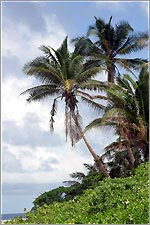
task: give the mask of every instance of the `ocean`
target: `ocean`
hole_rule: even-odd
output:
[[[15,217],[20,217],[21,216],[25,218],[25,214],[23,213],[15,213],[13,214],[2,214],[1,216],[1,220],[9,220]]]
[[[6,183],[2,183],[2,203],[1,210],[2,208],[1,214],[5,219],[7,215],[7,217],[8,219],[18,215],[23,215],[19,213],[24,213],[24,208],[28,209],[26,210],[29,211],[33,207],[33,203],[32,203],[35,199],[35,198],[39,196],[40,194],[60,186],[62,186],[62,184],[61,183],[49,184],[16,184]]]

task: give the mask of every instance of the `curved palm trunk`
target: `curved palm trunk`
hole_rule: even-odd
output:
[[[105,177],[110,177],[105,167],[104,166],[104,165],[101,161],[100,159],[96,154],[93,149],[88,142],[83,132],[81,134],[81,130],[80,132],[85,143],[88,149],[92,155],[99,168],[99,170],[103,173]]]
[[[126,147],[127,151],[129,155],[130,161],[133,167],[135,160],[135,156],[134,158],[133,152],[130,146],[130,143],[131,141],[129,137],[130,137],[130,135],[128,131],[127,124],[125,125],[124,123],[122,128],[120,125],[120,136],[121,134],[120,138],[122,136],[125,141],[127,142]]]
[[[81,127],[76,118],[75,114],[73,112],[74,121],[75,119],[78,128],[85,143],[87,147],[94,159],[98,166],[100,171],[103,173],[105,177],[110,177],[105,167],[104,166],[104,165],[101,161],[99,157],[94,151],[90,144],[88,142],[84,134],[84,132],[83,132]]]

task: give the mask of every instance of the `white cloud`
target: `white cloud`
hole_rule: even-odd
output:
[[[11,74],[13,75],[8,76],[6,80],[3,81],[2,88],[2,119],[5,120],[13,120],[20,121],[27,111],[27,109],[25,109],[25,100],[23,96],[20,96],[20,93],[24,91],[23,90],[27,89],[32,83],[33,80],[32,79],[24,80],[20,80],[15,77],[15,75]]]
[[[69,173],[73,172],[83,170],[83,163],[88,162],[92,163],[93,159],[90,154],[82,155],[82,151],[83,145],[76,146],[76,148],[71,149],[70,140],[67,144],[65,141],[64,128],[64,119],[63,104],[59,102],[60,107],[56,116],[55,129],[55,134],[61,135],[64,141],[64,144],[59,146],[51,146],[51,142],[48,147],[44,142],[43,146],[37,147],[31,147],[30,142],[28,146],[17,145],[8,143],[3,141],[3,150],[2,154],[5,158],[5,148],[6,146],[10,154],[14,156],[13,159],[13,166],[18,161],[21,165],[20,169],[25,171],[20,173],[19,168],[17,173],[3,171],[3,182],[24,183],[24,182],[28,183],[34,183],[42,182],[44,183],[51,182],[51,183],[63,180],[69,179]],[[20,80],[14,76],[10,76],[5,79],[2,86],[2,117],[3,121],[14,121],[18,127],[18,131],[23,128],[24,121],[27,114],[30,113],[39,117],[37,128],[39,125],[41,129],[49,132],[48,122],[50,114],[49,113],[52,103],[47,104],[47,102],[34,102],[30,104],[26,104],[25,96],[18,96],[22,91],[27,89],[32,83],[32,79]],[[55,171],[43,172],[39,172],[43,164],[48,167],[48,159],[52,158],[59,161],[57,164],[50,164],[50,169],[53,169]],[[12,130],[7,130],[7,133],[12,132]],[[19,135],[20,139],[22,137]],[[4,162],[7,163],[7,160]],[[18,138],[16,135],[16,139]],[[11,169],[11,163],[10,166]]]
[[[62,40],[66,37],[66,33],[64,29],[60,24],[55,15],[47,16],[47,14],[44,18],[47,32],[43,33],[42,31],[41,33],[31,30],[27,24],[14,23],[13,21],[7,21],[7,26],[4,27],[2,31],[2,55],[5,56],[9,57],[10,54],[17,56],[18,60],[23,64],[27,62],[37,56],[41,55],[41,51],[38,48],[42,45],[49,45],[54,48],[58,48],[62,42]]]
[[[22,146],[19,147],[8,145],[7,146],[9,150],[16,158],[21,164],[22,168],[24,171],[22,174],[20,171],[13,173],[9,173],[4,171],[2,174],[2,179],[4,183],[50,183],[61,182],[65,180],[70,179],[69,174],[76,171],[83,171],[84,169],[82,164],[86,162],[93,163],[92,157],[88,156],[81,156],[80,154],[76,153],[77,149],[71,149],[69,145],[67,144],[66,143],[62,150],[62,146],[55,148],[48,149],[45,147],[32,149],[28,147]],[[44,162],[50,162],[51,158],[52,159],[57,161],[57,163],[51,163],[50,166],[53,170],[44,171],[40,170],[41,167]]]
[[[35,113],[39,114],[42,119],[43,117],[42,121],[44,120],[45,122],[45,118],[47,118],[46,110],[44,108],[44,103],[42,106],[41,103],[30,103],[30,104],[26,102],[26,96],[22,95],[20,97],[20,93],[32,86],[33,79],[31,78],[21,80],[12,75],[10,76],[9,76],[3,81],[2,88],[2,119],[5,121],[9,120],[13,120],[17,122],[17,124],[21,124],[22,123],[25,116],[28,112]]]
[[[20,171],[18,167],[18,173],[3,171],[3,182],[23,183],[26,182],[36,183],[41,182],[45,183],[49,182],[53,183],[54,182],[66,180],[71,172],[79,171],[83,171],[83,163],[93,163],[93,159],[85,145],[82,141],[77,144],[75,148],[71,148],[69,139],[67,144],[65,141],[64,126],[64,104],[60,101],[57,114],[55,117],[55,133],[59,136],[50,136],[49,140],[49,144],[47,143],[48,137],[44,139],[39,138],[38,142],[40,143],[40,147],[31,142],[36,140],[38,130],[49,132],[48,122],[50,117],[50,109],[53,101],[35,102],[28,104],[26,103],[25,96],[18,96],[22,91],[28,88],[32,83],[32,79],[21,80],[15,77],[9,77],[4,80],[2,87],[2,117],[3,121],[13,121],[13,124],[16,123],[18,134],[15,130],[16,140],[18,137],[23,141],[24,139],[24,146],[14,140],[14,135],[10,134],[7,140],[12,142],[3,142],[3,156],[6,158],[7,156],[4,150],[7,147],[9,153],[14,156],[11,160],[13,160],[13,165],[18,162],[19,162],[21,166]],[[97,135],[95,137],[95,132],[88,132],[86,135],[90,143],[94,148],[97,154],[101,155],[105,146],[115,139],[111,132],[107,133],[104,131],[97,131]],[[81,105],[81,114],[86,122],[90,122],[94,118],[94,114],[88,113],[89,108]],[[35,127],[36,131],[32,133],[33,129],[29,130],[36,119],[35,117],[39,118]],[[5,133],[13,132],[11,128],[10,130],[11,122]],[[47,168],[48,172],[42,172],[43,165]],[[50,162],[51,158],[59,162],[55,164]],[[57,145],[58,142],[57,138],[62,138],[61,144]],[[24,135],[28,135],[25,139]],[[51,142],[52,138],[54,138],[53,142]],[[42,140],[46,140],[46,142],[42,142]],[[34,115],[32,122],[32,115]],[[42,134],[40,131],[38,135]],[[28,145],[26,144],[28,138]],[[29,138],[30,134],[32,138]],[[24,132],[21,130],[24,129]],[[56,142],[56,145],[53,143]],[[7,160],[4,161],[7,163]]]
[[[33,82],[33,78],[23,79],[18,79],[15,75],[11,75],[6,78],[3,82],[2,87],[2,120],[5,121],[10,120],[14,121],[18,124],[16,125],[20,125],[22,124],[27,113],[33,113],[38,116],[40,120],[39,124],[42,130],[44,130],[48,131],[49,129],[50,109],[51,111],[52,102],[53,98],[49,98],[49,101],[47,100],[40,102],[35,102],[27,103],[26,101],[27,95],[20,95],[20,93],[33,86],[32,84]],[[64,105],[60,101],[59,103],[58,112],[56,116],[55,128],[55,132],[58,133],[63,133],[64,129],[64,113],[63,109]]]
[[[55,132],[60,138],[64,139],[64,144],[52,146],[50,142],[49,146],[45,143],[39,147],[30,144],[26,145],[20,145],[20,144],[3,142],[3,149],[2,156],[5,157],[5,163],[7,163],[7,156],[4,150],[7,146],[7,154],[10,154],[9,163],[10,161],[10,169],[4,170],[2,174],[3,176],[3,182],[16,183],[45,183],[49,182],[52,183],[69,179],[69,173],[77,171],[83,171],[83,163],[93,163],[93,159],[92,157],[82,142],[77,145],[75,149],[72,149],[69,141],[65,143],[64,126],[64,104],[59,102],[58,112],[56,116],[55,128]],[[40,54],[38,47],[43,44],[47,45],[48,44],[57,49],[66,35],[65,29],[60,24],[55,15],[46,16],[45,17],[45,21],[47,32],[43,34],[42,32],[39,33],[31,30],[27,24],[14,23],[13,21],[7,20],[7,26],[3,28],[2,39],[3,37],[2,49],[3,56],[7,56],[8,58],[13,55],[22,65]],[[30,113],[30,115],[36,115],[39,119],[37,126],[41,128],[42,131],[49,131],[49,126],[50,112],[52,103],[51,99],[41,102],[26,103],[26,96],[20,96],[20,93],[33,86],[34,78],[25,78],[19,70],[20,77],[12,72],[11,72],[3,79],[2,88],[2,120],[6,122],[13,121],[16,126],[19,133],[19,129],[23,129],[26,116]],[[101,142],[105,143],[102,132],[99,137],[95,137],[94,134],[88,135],[91,143],[95,145]],[[83,106],[83,116],[88,118],[89,120],[93,118]],[[15,164],[20,167],[16,173]],[[100,149],[96,149],[98,155],[101,151],[102,147]],[[59,163],[51,163],[52,158]],[[103,73],[102,80],[106,78],[106,74]],[[47,169],[47,172],[42,170],[44,165]],[[72,49],[72,45],[70,43],[68,48]],[[12,162],[13,172],[11,172],[11,164]],[[15,136],[9,135],[10,139]],[[21,139],[22,131],[20,136],[18,135]],[[8,128],[8,134],[10,131]],[[30,123],[27,119],[26,121]],[[18,138],[16,134],[16,139]]]

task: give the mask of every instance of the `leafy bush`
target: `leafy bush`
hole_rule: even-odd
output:
[[[39,207],[46,203],[48,205],[54,202],[55,201],[60,202],[64,201],[65,194],[67,190],[67,188],[63,187],[59,187],[57,188],[47,192],[45,192],[39,196],[33,201],[34,207],[33,206],[32,210],[36,209],[35,210]]]
[[[19,218],[14,219],[5,223],[13,224],[28,223],[38,224],[36,223],[47,224],[148,224],[148,186],[148,163],[142,163],[136,170],[136,175],[125,178],[116,178],[112,179],[108,178],[103,179],[96,188],[86,190],[83,195],[74,197],[72,200],[64,202],[59,203],[55,202],[49,205],[44,204],[41,208],[40,206],[35,213],[30,212],[26,213],[26,221]]]
[[[64,187],[62,186],[44,193],[38,196],[33,202],[34,206],[32,209],[33,211],[37,209],[39,207],[45,204],[47,204],[48,205],[53,203],[54,202],[61,202],[68,201],[72,199],[76,196],[83,194],[84,190],[91,188],[92,189],[96,187],[99,181],[101,181],[104,177],[100,172],[96,172],[94,173],[90,173],[86,176],[84,178],[81,183],[76,183],[69,187]]]

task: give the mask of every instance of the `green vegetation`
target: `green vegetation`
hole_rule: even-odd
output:
[[[48,205],[54,202],[61,202],[68,201],[72,199],[76,196],[82,195],[84,191],[85,190],[90,188],[91,189],[95,188],[97,186],[98,182],[102,180],[104,177],[102,173],[101,174],[95,164],[94,165],[84,164],[84,165],[88,170],[88,172],[86,176],[84,173],[78,172],[71,174],[70,175],[71,177],[75,179],[75,180],[68,181],[64,181],[64,183],[66,183],[71,186],[67,187],[59,187],[55,189],[45,192],[36,198],[33,202],[34,206],[31,210],[35,210],[39,207],[46,203]],[[80,181],[80,182],[77,181],[81,180]]]
[[[19,218],[14,219],[6,223],[60,224],[148,224],[148,169],[149,139],[149,87],[148,83],[149,77],[147,60],[137,58],[131,59],[123,56],[143,49],[147,44],[148,34],[143,32],[135,34],[128,22],[122,21],[114,27],[111,25],[112,16],[107,24],[103,19],[95,17],[96,21],[94,26],[90,26],[88,31],[87,36],[74,39],[75,47],[72,53],[68,51],[68,41],[67,36],[59,48],[55,50],[49,46],[41,46],[43,56],[38,57],[24,66],[24,71],[27,76],[33,76],[41,81],[41,85],[27,89],[21,94],[28,94],[27,102],[42,100],[47,97],[54,97],[51,111],[50,126],[52,132],[54,129],[54,118],[57,112],[57,104],[58,99],[64,100],[65,106],[65,135],[70,137],[72,146],[82,139],[93,157],[95,162],[93,166],[85,166],[89,170],[87,175],[80,172],[72,173],[71,177],[75,179],[74,184],[69,187],[60,187],[42,194],[34,200],[34,206],[32,210],[26,214],[26,220]],[[103,127],[113,127],[114,131],[118,135],[118,139],[105,148],[103,155],[98,156],[85,137],[85,132],[93,128],[101,128]],[[82,126],[82,119],[79,113],[78,103],[80,99],[102,114],[96,119],[86,126],[84,132]],[[101,71],[107,71],[107,82],[102,82],[93,78]],[[118,65],[124,68],[129,74],[120,74]],[[140,71],[138,76],[134,74],[132,70],[136,70]],[[94,33],[96,42],[89,38]]]
[[[149,163],[143,163],[136,168],[136,172],[134,176],[123,178],[106,178],[99,182],[96,188],[86,190],[83,195],[75,197],[72,200],[59,203],[55,202],[49,205],[44,204],[41,208],[40,206],[35,213],[30,212],[26,213],[26,221],[22,220],[21,218],[17,218],[5,223],[16,224],[20,224],[22,223],[27,224],[31,223],[35,224],[39,223],[44,224],[148,224],[149,220],[148,215],[149,213],[148,208],[148,169]]]
[[[149,75],[146,66],[141,71],[139,77],[136,81],[126,74],[122,77],[117,77],[117,84],[111,83],[103,84],[105,91],[108,96],[107,102],[107,106],[104,113],[101,117],[96,119],[89,124],[86,129],[106,127],[111,127],[115,128],[116,133],[119,137],[117,141],[111,144],[104,149],[110,151],[114,151],[126,150],[129,156],[131,164],[134,165],[135,161],[141,160],[140,154],[143,154],[143,156],[146,160],[148,149],[149,138],[148,134],[149,120],[148,116],[149,110],[147,107],[148,103],[149,95],[148,79]],[[135,159],[135,155],[133,153],[134,148],[140,153],[137,159]],[[95,99],[102,98],[98,95],[93,98]],[[89,104],[91,100],[89,98],[88,102]]]

